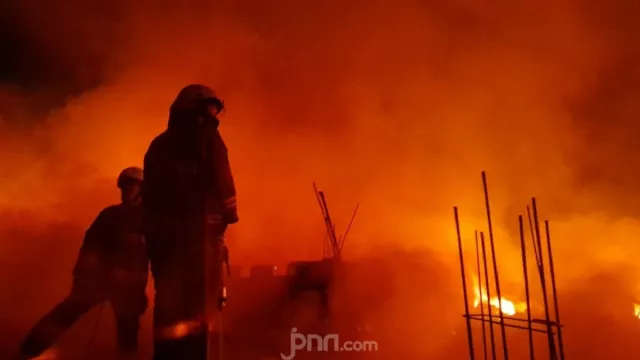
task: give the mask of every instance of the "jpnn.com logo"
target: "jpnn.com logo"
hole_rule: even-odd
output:
[[[378,343],[375,341],[346,341],[341,343],[338,334],[330,334],[323,336],[315,334],[302,334],[297,332],[297,328],[292,328],[290,335],[290,346],[289,355],[280,354],[283,360],[290,360],[294,358],[298,350],[314,351],[325,352],[329,351],[342,352],[363,352],[378,351]]]

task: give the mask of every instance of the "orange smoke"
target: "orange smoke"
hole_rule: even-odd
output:
[[[365,7],[331,0],[321,11],[290,1],[271,8],[254,1],[240,8],[228,3],[192,8],[170,3],[164,10],[143,2],[108,9],[119,21],[97,20],[90,5],[68,3],[50,11],[24,5],[15,17],[23,22],[23,32],[72,83],[86,90],[66,97],[61,105],[42,113],[31,109],[45,100],[36,90],[18,92],[15,109],[2,117],[30,120],[28,129],[6,128],[0,163],[12,167],[9,176],[0,180],[0,207],[36,210],[46,218],[61,217],[86,226],[95,210],[118,198],[112,180],[121,168],[140,164],[150,140],[165,128],[168,106],[180,88],[191,81],[212,84],[229,107],[220,127],[226,139],[238,187],[242,225],[233,228],[230,237],[238,255],[248,262],[310,258],[321,255],[322,225],[310,185],[315,180],[326,192],[338,226],[346,224],[355,203],[363,204],[345,253],[359,254],[374,246],[393,244],[409,248],[427,246],[424,237],[437,238],[450,231],[449,207],[456,203],[473,216],[480,216],[477,171],[488,170],[497,226],[513,235],[515,213],[532,193],[547,203],[548,214],[566,217],[557,230],[557,238],[583,237],[585,262],[620,262],[618,248],[635,225],[614,224],[589,211],[607,197],[603,192],[582,192],[574,183],[577,172],[565,159],[585,147],[565,99],[586,97],[594,86],[587,76],[610,64],[611,45],[592,24],[592,19],[579,15],[571,5],[559,6],[552,15],[521,3],[501,16],[496,5],[464,2],[443,6],[408,3]],[[531,31],[532,11],[555,35]],[[593,233],[608,233],[621,229],[604,250]],[[456,251],[453,241],[428,243],[448,255]],[[560,246],[558,262],[565,260],[571,246]],[[81,205],[72,200],[79,192],[85,201]]]
[[[360,2],[329,0],[320,4],[289,0],[274,3],[261,1],[163,1],[163,7],[148,1],[96,3],[67,0],[52,5],[19,3],[10,15],[23,45],[8,55],[18,57],[14,84],[0,85],[0,214],[3,218],[0,251],[7,274],[24,268],[20,282],[45,285],[43,276],[64,287],[84,230],[101,208],[118,200],[115,177],[122,168],[141,164],[149,142],[166,127],[168,107],[181,86],[197,81],[213,86],[228,106],[221,125],[237,182],[240,223],[230,229],[229,240],[234,264],[276,263],[321,257],[324,228],[311,185],[315,181],[325,192],[338,232],[346,227],[355,203],[362,204],[344,249],[347,259],[376,251],[430,249],[448,266],[455,262],[457,249],[452,227],[451,206],[460,206],[465,240],[484,224],[479,171],[488,173],[497,252],[504,281],[521,281],[516,216],[532,194],[538,197],[544,218],[551,219],[559,292],[572,290],[594,272],[627,264],[635,268],[640,244],[633,239],[640,230],[637,188],[640,159],[637,148],[640,87],[638,3],[620,1],[587,3],[569,0],[542,5],[533,2],[431,1]],[[52,301],[59,295],[53,287],[38,296]],[[471,241],[465,241],[465,251],[475,253]],[[5,301],[19,307],[18,295]],[[628,309],[628,299],[612,307]],[[18,281],[7,275],[5,285]]]

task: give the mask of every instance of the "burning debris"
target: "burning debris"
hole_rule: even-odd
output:
[[[510,316],[527,311],[527,304],[524,302],[515,303],[503,297],[499,299],[498,297],[493,297],[489,299],[485,288],[479,285],[478,279],[475,275],[473,278],[474,288],[474,298],[473,307],[477,309],[482,304],[489,304],[494,310],[494,312],[499,312],[501,308],[503,313]]]
[[[482,326],[482,345],[484,360],[488,358],[486,323],[488,323],[491,355],[493,360],[497,358],[496,336],[493,325],[499,325],[501,336],[503,359],[508,360],[509,356],[506,327],[528,330],[529,356],[531,360],[535,359],[533,332],[543,333],[547,336],[549,356],[549,360],[564,360],[564,349],[557,294],[549,224],[548,220],[544,220],[548,266],[544,265],[545,260],[536,200],[532,199],[531,205],[533,216],[527,205],[527,210],[536,265],[540,282],[544,308],[544,319],[533,319],[531,307],[531,299],[523,216],[518,217],[526,302],[517,304],[504,298],[501,293],[499,274],[492,224],[486,174],[482,171],[482,177],[488,225],[488,248],[493,274],[493,287],[490,281],[490,274],[487,258],[487,246],[484,232],[475,232],[476,261],[477,275],[473,277],[475,298],[472,305],[480,310],[480,314],[470,314],[467,287],[467,283],[458,208],[454,206],[454,214],[459,251],[466,322],[470,359],[475,360],[475,352],[471,320],[480,321]],[[519,318],[514,315],[525,312],[527,318]],[[636,317],[640,312],[640,306],[636,306]],[[546,286],[550,285],[550,295]],[[491,295],[495,288],[496,296]],[[552,301],[552,305],[549,304],[549,297]],[[547,280],[547,267],[549,275]],[[551,317],[552,311],[555,319]],[[484,286],[480,283],[484,280]]]

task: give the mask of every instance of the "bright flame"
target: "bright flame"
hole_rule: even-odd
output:
[[[634,315],[635,317],[640,319],[640,304],[634,304]]]
[[[485,289],[478,285],[478,281],[476,277],[474,277],[474,290],[475,294],[474,303],[474,308],[478,308],[481,302],[483,303],[489,303],[490,306],[497,310],[503,309],[501,310],[505,315],[512,316],[519,312],[523,312],[527,309],[526,303],[521,302],[517,304],[503,297],[500,299],[497,297],[493,297],[489,300]]]

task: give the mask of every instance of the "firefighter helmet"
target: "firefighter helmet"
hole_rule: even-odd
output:
[[[186,112],[196,110],[201,104],[209,104],[217,106],[218,110],[218,113],[223,110],[224,104],[222,100],[217,97],[215,91],[206,85],[198,84],[192,84],[183,88],[179,93],[171,106],[171,112]]]
[[[126,183],[133,181],[142,182],[143,180],[143,169],[136,167],[128,167],[122,171],[119,175],[117,180],[117,184],[118,188],[122,188]]]

